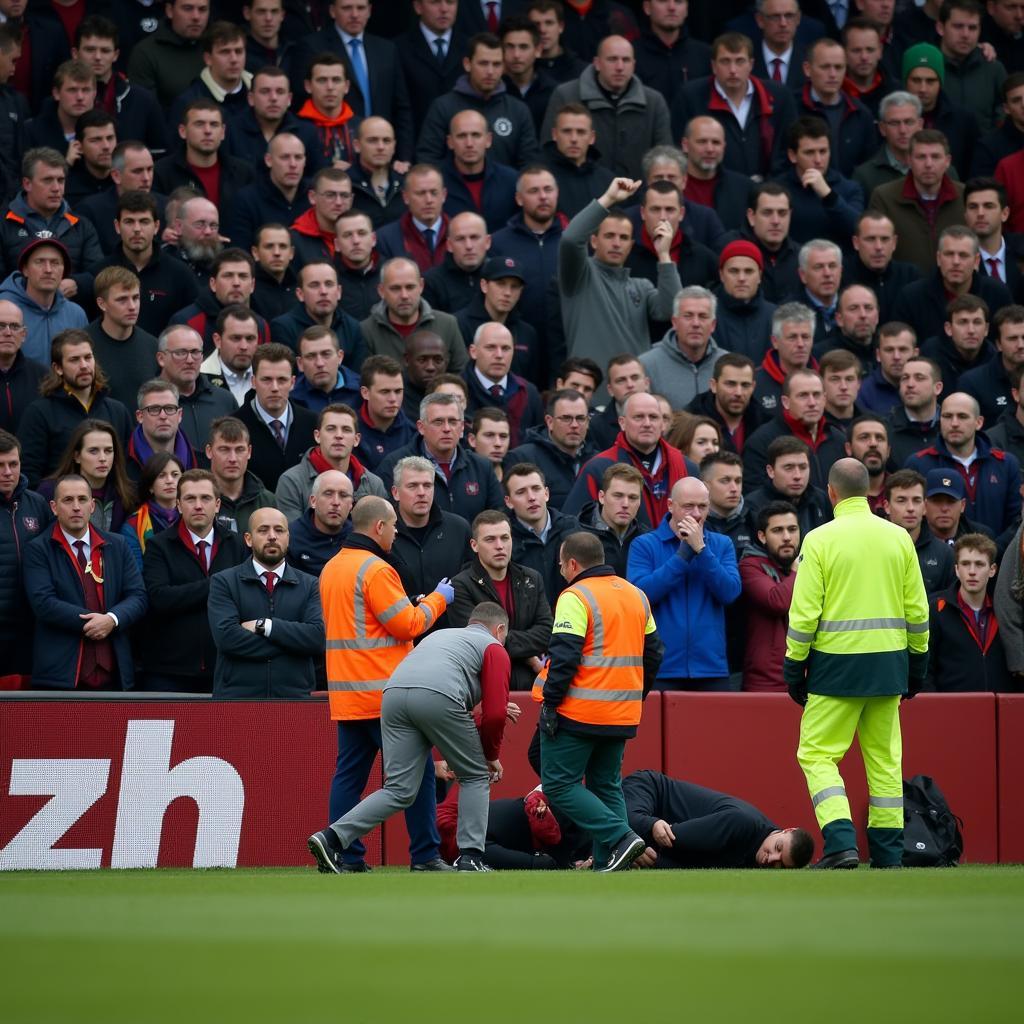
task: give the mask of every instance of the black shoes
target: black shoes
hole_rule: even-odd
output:
[[[337,836],[332,829],[328,828],[309,837],[307,844],[309,850],[317,864],[318,872],[323,873],[340,873],[347,868],[341,864],[341,855],[343,848]]]
[[[410,870],[416,872],[421,872],[434,871],[445,872],[454,870],[455,869],[440,858],[435,858],[429,861],[410,865]]]
[[[824,856],[812,866],[816,869],[857,869],[859,865],[859,855],[857,849],[847,849]]]
[[[603,867],[595,868],[601,872],[606,873],[628,869],[632,863],[643,853],[647,842],[630,830],[613,848],[607,862]]]
[[[341,873],[368,873],[372,871],[371,866],[363,861],[353,862],[349,862],[339,861],[339,866]]]
[[[454,861],[454,870],[459,871],[476,871],[485,872],[493,870],[479,857],[472,854],[462,854]]]

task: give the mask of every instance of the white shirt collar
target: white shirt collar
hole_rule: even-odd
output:
[[[268,567],[259,562],[254,556],[252,562],[255,571],[257,575],[263,578],[267,572],[274,572],[279,581],[284,574],[285,564],[284,559],[280,564],[275,567]]]
[[[493,381],[483,375],[474,364],[474,372],[477,378],[485,390],[489,390],[492,386],[497,385],[501,387],[503,392],[508,388],[508,374],[504,375],[499,381]]]
[[[291,420],[292,413],[290,401],[288,402],[284,411],[280,416],[275,416],[264,409],[257,398],[253,398],[254,408],[258,414],[269,427],[273,420],[278,420],[283,424],[283,428],[287,433]]]
[[[444,42],[446,55],[450,48],[452,36],[452,28],[441,34],[438,34],[424,25],[422,21],[419,24],[420,30],[432,53],[436,51],[436,40],[441,38]]]
[[[713,86],[718,93],[725,101],[741,126],[745,126],[749,116],[754,93],[754,85],[749,80],[746,93],[739,105],[734,105],[732,100],[728,96],[717,80],[713,78]]]
[[[773,68],[772,61],[777,60],[781,61],[781,70],[784,78],[792,59],[794,47],[791,45],[787,50],[780,54],[773,51],[762,40],[762,52],[766,67],[770,76]]]
[[[91,529],[87,528],[84,536],[80,538],[75,538],[62,528],[60,529],[71,550],[77,554],[77,549],[74,545],[80,542],[84,544],[84,548],[85,556],[87,560],[91,557]]]
[[[188,529],[188,532],[194,546],[197,546],[200,541],[203,541],[212,547],[215,532],[212,525],[206,536],[201,536]]]
[[[435,234],[434,239],[436,245],[443,222],[443,218],[439,216],[432,224],[426,224],[413,217],[412,222],[418,231],[422,232],[429,228],[434,230]]]
[[[364,32],[357,35],[351,35],[339,28],[335,25],[336,30],[342,39],[346,46],[348,46],[352,40],[357,39],[365,45]]]

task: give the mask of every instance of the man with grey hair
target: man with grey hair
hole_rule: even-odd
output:
[[[397,511],[396,534],[392,550],[393,559],[407,594],[414,600],[431,589],[437,579],[454,577],[471,556],[469,524],[457,514],[444,511],[434,503],[435,473],[433,462],[419,456],[406,456],[395,464],[392,475],[391,495]],[[447,625],[443,617],[439,621]]]
[[[816,365],[812,359],[815,319],[813,310],[799,302],[789,302],[777,307],[772,317],[771,346],[755,376],[755,392],[754,399],[768,415],[773,415],[779,410],[783,384],[789,374]]]
[[[923,127],[921,102],[914,94],[904,91],[894,91],[880,100],[877,125],[883,141],[877,152],[869,159],[855,168],[852,177],[863,188],[865,196],[869,197],[878,186],[903,178],[909,170],[909,147],[912,136]]]
[[[672,326],[661,340],[639,358],[649,377],[656,382],[658,393],[666,397],[674,409],[684,409],[700,393],[708,390],[717,358],[727,353],[713,339],[717,302],[712,292],[702,286],[690,286],[678,291],[673,304]]]
[[[568,356],[584,354],[602,365],[624,348],[638,354],[648,349],[648,319],[666,319],[671,315],[672,303],[681,286],[678,270],[671,254],[673,232],[668,222],[659,223],[652,241],[658,256],[658,287],[647,280],[633,278],[625,265],[633,245],[633,228],[628,216],[612,208],[633,196],[640,189],[640,181],[617,177],[601,197],[588,205],[565,228],[559,246],[558,286],[562,297],[562,314]],[[598,400],[607,397],[602,387]],[[588,242],[595,253],[588,256]]]
[[[502,509],[503,505],[502,491],[489,460],[460,447],[465,421],[461,398],[451,394],[433,393],[423,399],[417,424],[418,436],[410,443],[393,451],[382,460],[376,470],[386,487],[392,488],[394,468],[401,459],[411,455],[423,457],[433,466],[435,479],[434,500],[442,510],[454,513],[470,523],[478,513],[486,508]]]
[[[681,148],[671,145],[659,145],[651,148],[644,155],[641,165],[645,189],[658,181],[669,182],[677,187],[683,196],[683,206],[685,213],[683,228],[686,235],[703,245],[715,250],[721,236],[725,233],[724,225],[715,210],[710,207],[687,199],[686,194],[690,170],[688,158]],[[635,231],[639,232],[641,222],[638,208],[634,206],[628,209]]]
[[[341,873],[344,853],[354,841],[400,810],[411,808],[421,787],[424,762],[435,745],[460,784],[457,842],[460,853],[454,864],[456,870],[490,871],[483,859],[489,806],[489,783],[501,779],[503,769],[499,758],[508,705],[508,690],[512,664],[504,647],[508,631],[508,616],[499,605],[486,601],[473,608],[466,628],[437,631],[426,638],[399,664],[384,687],[380,718],[385,784],[327,828],[309,837],[308,845],[321,873]],[[475,725],[471,710],[481,704],[480,726]]]
[[[138,389],[135,404],[135,416],[137,425],[128,443],[126,451],[126,468],[130,479],[137,482],[149,458],[157,452],[171,452],[180,460],[185,470],[197,467],[196,457],[192,447],[180,428],[182,417],[177,387],[168,380],[157,378],[144,382]]]
[[[587,108],[592,116],[597,148],[601,154],[600,162],[617,174],[637,179],[641,174],[641,155],[653,145],[671,143],[672,137],[668,105],[664,96],[642,83],[635,73],[636,63],[632,44],[621,35],[609,35],[602,40],[592,63],[578,78],[559,85],[552,94],[540,133],[542,140],[551,138],[557,113],[567,104],[578,103]]]
[[[842,275],[843,258],[839,246],[829,240],[817,238],[807,242],[799,249],[798,272],[802,287],[797,294],[789,296],[787,301],[796,301],[806,304],[815,313],[815,347],[822,346],[837,333],[836,318],[838,296]]]
[[[183,324],[176,324],[165,328],[158,338],[157,362],[160,369],[160,379],[173,385],[177,389],[181,412],[180,428],[194,452],[199,453],[204,451],[213,421],[221,417],[234,415],[238,408],[229,390],[213,387],[200,370],[203,359],[203,339],[193,328]],[[208,467],[208,462],[201,458],[202,468]]]
[[[179,203],[175,218],[167,216],[177,243],[166,245],[163,251],[179,259],[196,277],[202,286],[207,284],[210,276],[210,267],[214,259],[224,248],[221,232],[220,215],[217,206],[203,196],[194,195]],[[173,193],[167,207],[170,212]]]
[[[453,314],[434,309],[422,298],[424,285],[420,269],[414,261],[406,257],[393,257],[385,262],[381,268],[378,292],[381,301],[373,306],[369,316],[359,324],[369,355],[386,355],[401,362],[404,356],[405,338],[416,329],[429,329],[440,337],[447,347],[449,372],[460,373],[467,364],[466,347]]]

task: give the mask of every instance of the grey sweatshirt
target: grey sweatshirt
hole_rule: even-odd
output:
[[[680,351],[677,340],[676,332],[673,328],[647,352],[640,356],[640,360],[652,382],[652,391],[667,398],[674,410],[685,409],[697,394],[708,390],[716,361],[727,352],[717,345],[713,337],[709,341],[705,356],[695,363]]]

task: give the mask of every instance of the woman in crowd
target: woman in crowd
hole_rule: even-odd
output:
[[[96,528],[109,532],[119,532],[135,505],[132,486],[127,476],[122,445],[117,433],[108,422],[87,418],[76,428],[56,469],[52,475],[41,481],[37,490],[48,499],[52,499],[57,480],[72,473],[82,476],[90,486],[95,503],[95,508],[90,521]]]
[[[138,510],[126,520],[121,529],[134,553],[141,573],[143,558],[148,540],[151,536],[177,524],[179,517],[177,506],[177,484],[184,470],[183,462],[172,452],[157,452],[148,459],[141,472],[136,488]]]
[[[708,416],[697,416],[683,412],[677,412],[674,417],[673,425],[666,440],[699,466],[704,457],[720,450],[722,443],[722,437],[719,425]]]

